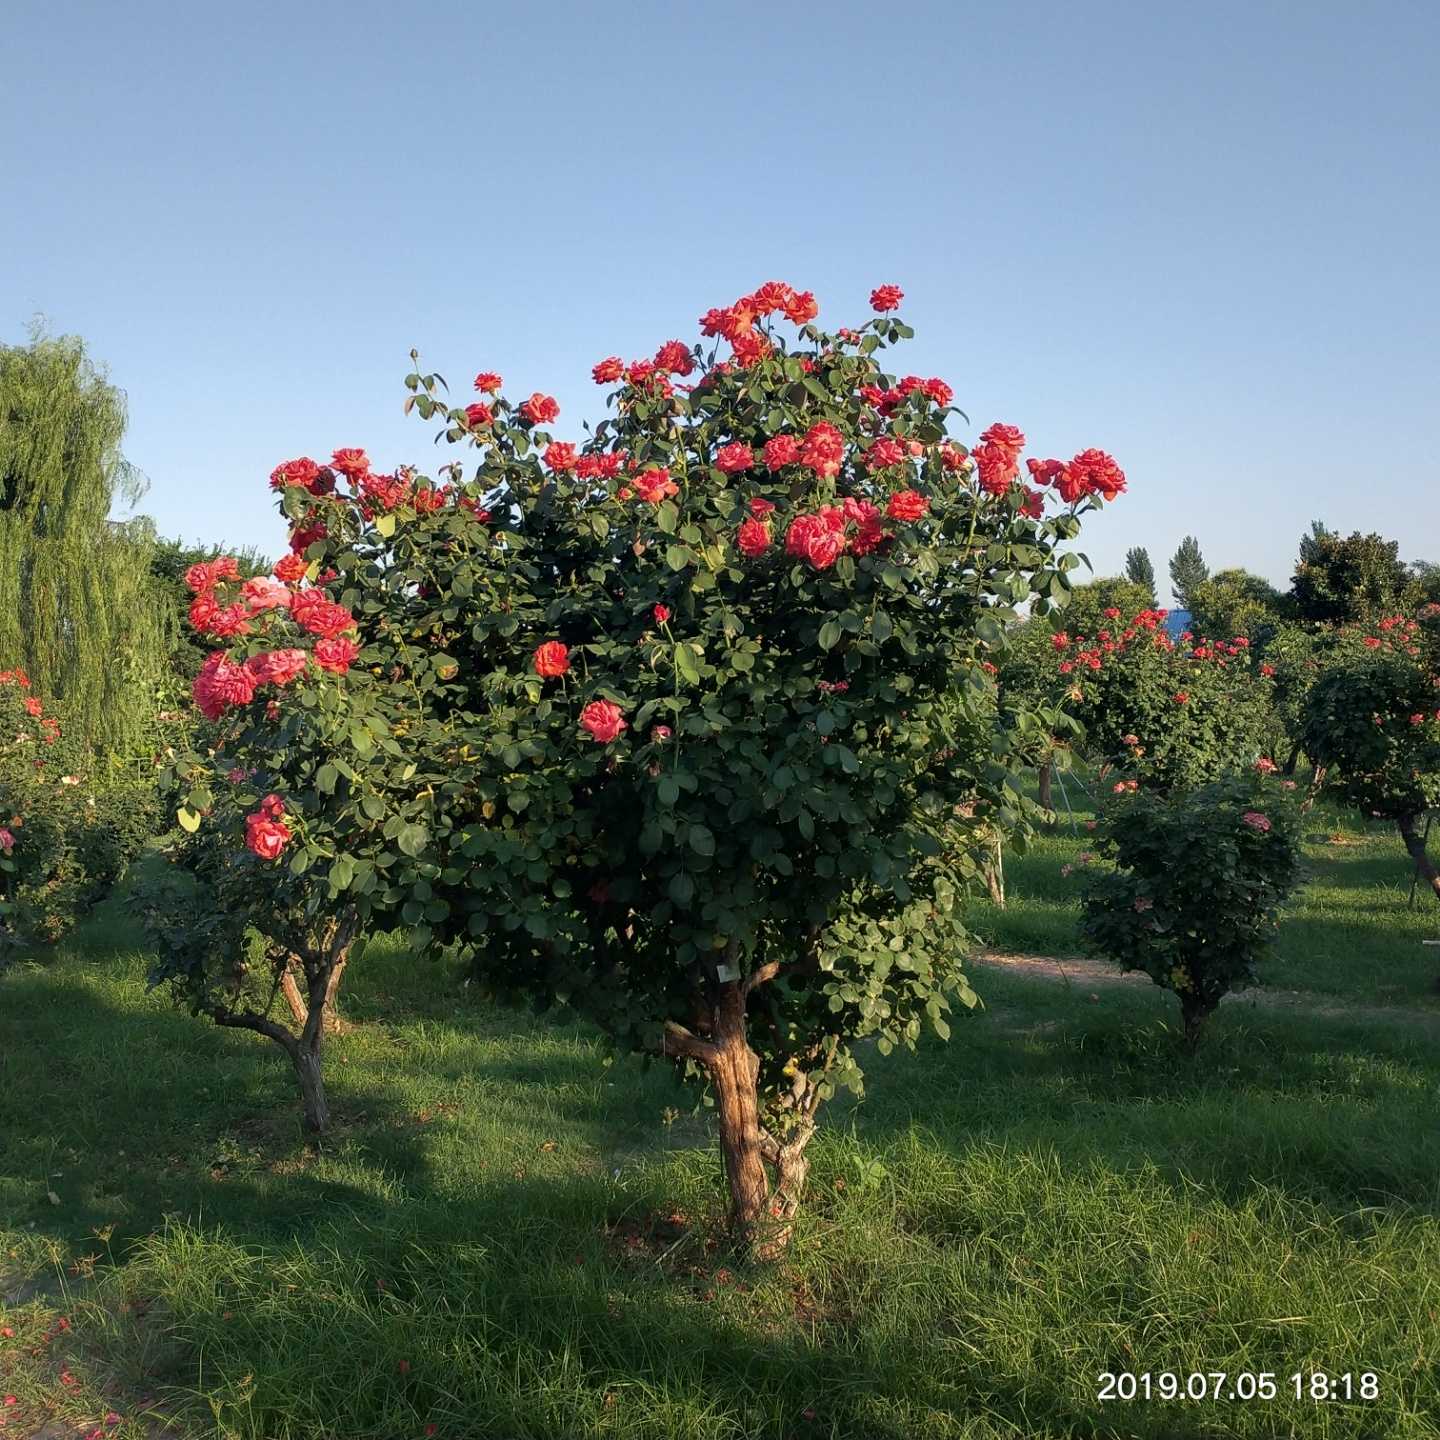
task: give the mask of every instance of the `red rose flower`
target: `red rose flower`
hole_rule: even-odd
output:
[[[574,468],[577,460],[576,446],[569,442],[552,442],[546,449],[543,456],[544,463],[553,472],[563,472]]]
[[[302,554],[312,543],[325,537],[328,533],[327,528],[323,522],[317,522],[310,525],[297,528],[291,533],[289,544],[292,552],[298,555]]]
[[[1178,705],[1184,705],[1188,704],[1190,698],[1187,691],[1178,691],[1173,698],[1174,702]]]
[[[800,443],[793,435],[782,434],[771,437],[765,444],[763,454],[766,467],[773,471],[797,462],[800,454]]]
[[[557,641],[549,641],[541,644],[534,652],[532,662],[536,673],[545,678],[554,678],[564,675],[570,667],[567,645]]]
[[[671,480],[669,470],[663,467],[646,470],[635,477],[633,483],[635,491],[647,502],[658,505],[662,500],[679,493],[678,486]]]
[[[245,820],[246,835],[245,840],[246,847],[262,859],[273,860],[278,858],[291,838],[291,830],[281,819],[267,817],[264,813],[256,812],[247,816]]]
[[[596,700],[586,705],[581,713],[580,724],[597,742],[606,743],[614,741],[627,727],[619,706],[610,701]]]
[[[274,567],[274,574],[278,580],[286,582],[295,582],[304,577],[308,569],[307,563],[303,557],[292,552],[284,556]]]
[[[752,515],[761,519],[775,511],[776,507],[774,503],[762,497],[753,497],[748,504]]]
[[[818,476],[829,478],[839,473],[845,455],[845,442],[839,430],[829,422],[819,422],[807,432],[802,445],[799,459],[801,463],[813,469]]]
[[[500,374],[493,372],[481,372],[474,378],[473,387],[476,391],[498,395],[502,387],[502,380]]]
[[[886,514],[893,518],[906,521],[914,521],[923,517],[929,510],[929,499],[916,491],[906,489],[892,495],[887,506]]]
[[[331,464],[333,468],[353,481],[369,471],[371,462],[363,449],[355,448],[346,448],[333,451]]]
[[[716,454],[714,461],[715,467],[727,474],[742,472],[754,466],[754,455],[750,445],[736,441],[723,446]]]
[[[241,597],[251,614],[257,614],[267,610],[288,607],[291,599],[291,592],[283,582],[275,578],[256,576],[246,581],[241,588]]]
[[[818,303],[811,291],[799,291],[791,294],[781,307],[787,319],[798,325],[806,324],[818,315]]]
[[[318,588],[300,589],[292,595],[291,612],[297,624],[310,633],[329,638],[355,625],[354,618],[348,610],[331,600]]]
[[[1016,426],[1000,423],[994,423],[981,433],[980,439],[982,443],[991,445],[998,450],[1008,452],[1017,459],[1025,444],[1025,436]]]
[[[876,471],[894,467],[903,463],[906,456],[905,447],[893,438],[883,437],[874,441],[865,453],[865,463],[870,470]]]
[[[203,664],[192,685],[192,695],[197,706],[208,719],[217,720],[232,706],[247,704],[254,698],[255,679],[243,666],[232,663],[224,651],[216,651],[211,654]]]
[[[535,425],[551,423],[557,419],[560,412],[558,402],[552,397],[540,392],[536,392],[520,406],[520,414]]]
[[[358,657],[360,646],[351,636],[339,635],[319,639],[311,652],[316,665],[331,673],[344,674]]]
[[[307,457],[283,462],[270,473],[270,487],[277,490],[293,486],[300,486],[309,489],[314,485],[320,474],[320,467],[316,462]]]
[[[1039,519],[1043,517],[1044,509],[1044,491],[1025,487],[1020,507],[1020,512],[1030,518]]]
[[[653,607],[652,614],[653,618],[656,624],[664,624],[668,622],[671,617],[671,612],[668,607],[663,604],[657,604]]]
[[[625,367],[619,356],[612,356],[596,364],[592,369],[592,376],[596,384],[606,384],[618,382],[623,376]]]
[[[736,544],[743,554],[752,558],[757,557],[767,551],[772,543],[769,528],[758,519],[750,518],[741,523],[737,533]]]
[[[304,650],[297,648],[287,648],[255,655],[246,661],[244,667],[258,685],[269,684],[284,686],[305,671],[308,658]]]
[[[467,424],[472,428],[478,428],[492,424],[494,419],[493,411],[488,405],[476,402],[467,406],[464,412]]]
[[[833,506],[825,506],[819,513],[798,515],[792,522],[786,534],[786,553],[806,559],[815,570],[829,569],[845,548],[844,521],[843,513]]]
[[[1011,485],[1018,477],[1018,466],[1014,452],[981,442],[972,453],[977,466],[979,486],[987,493],[998,496],[1006,493]]]
[[[897,309],[904,297],[904,293],[897,285],[887,284],[878,287],[872,291],[870,298],[870,304],[875,311],[881,313]]]
[[[661,346],[657,352],[653,362],[656,370],[686,376],[694,370],[694,360],[688,347],[681,340],[672,340]]]
[[[1067,468],[1075,483],[1087,494],[1100,496],[1108,503],[1126,490],[1126,480],[1123,472],[1113,459],[1105,452],[1093,448],[1082,451],[1073,458]]]

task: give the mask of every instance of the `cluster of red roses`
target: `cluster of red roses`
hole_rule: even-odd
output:
[[[353,615],[317,587],[293,587],[281,578],[281,571],[296,578],[294,566],[282,561],[274,576],[251,578],[239,586],[238,599],[223,605],[219,586],[240,579],[234,557],[221,557],[189,568],[183,578],[195,595],[189,610],[191,623],[200,634],[225,640],[248,634],[258,626],[267,634],[274,634],[276,617],[284,613],[302,631],[317,638],[311,650],[288,646],[264,651],[236,664],[224,649],[210,653],[192,685],[192,695],[200,711],[214,721],[232,707],[249,704],[260,686],[284,687],[304,672],[310,662],[329,673],[344,674],[359,654],[359,645],[350,633],[356,627]]]
[[[1103,451],[1091,448],[1080,452],[1068,464],[1054,459],[1027,461],[1027,470],[1038,485],[1053,486],[1063,503],[1073,504],[1088,496],[1097,496],[1109,503],[1126,490],[1126,480],[1123,472],[1113,458]],[[991,460],[992,467],[998,467],[999,460]],[[993,483],[1000,483],[998,473]],[[982,463],[982,485],[985,484]]]
[[[263,798],[259,810],[245,816],[246,847],[262,859],[271,860],[277,859],[291,838],[292,833],[284,818],[286,813],[283,801],[279,795],[271,793]]]
[[[1422,653],[1419,643],[1420,625],[1416,619],[1402,615],[1394,615],[1381,618],[1375,628],[1381,633],[1364,635],[1361,642],[1367,649],[1378,650],[1383,649],[1403,652],[1414,659]],[[1427,619],[1426,613],[1423,609],[1420,614]]]
[[[328,535],[322,504],[353,504],[366,519],[408,506],[423,514],[451,505],[468,511],[483,524],[491,516],[472,499],[456,493],[451,485],[420,486],[409,469],[403,467],[390,474],[375,472],[364,449],[351,447],[334,450],[329,466],[322,466],[307,456],[283,462],[270,473],[272,490],[303,489],[318,501],[302,520],[293,523],[289,542],[292,553],[276,566],[276,576],[282,580],[298,579],[307,570],[302,555],[309,545]],[[337,491],[337,473],[350,483],[348,496]],[[484,424],[494,419],[485,406],[472,406],[469,410],[485,410]],[[481,376],[476,379],[493,379],[498,387],[499,376]]]
[[[39,721],[40,736],[45,743],[52,744],[60,737],[61,728],[56,717],[45,715],[42,701],[36,696],[27,693],[23,702],[24,709],[31,718]],[[17,667],[10,670],[0,671],[0,684],[13,684],[23,691],[30,691],[32,682],[24,668]]]
[[[1066,676],[1083,667],[1098,673],[1103,667],[1106,656],[1123,653],[1138,640],[1170,653],[1179,649],[1163,626],[1168,612],[1163,609],[1140,610],[1118,633],[1108,628],[1099,629],[1093,641],[1087,644],[1086,637],[1060,632],[1052,637],[1052,648],[1062,657],[1058,666],[1059,673]],[[1180,644],[1190,646],[1186,656],[1194,661],[1213,662],[1224,669],[1232,659],[1246,657],[1251,645],[1247,637],[1237,636],[1229,641],[1212,641],[1204,638],[1192,646],[1193,632],[1185,631],[1179,637]],[[1111,606],[1101,613],[1106,620],[1120,621],[1123,611]],[[1259,674],[1273,677],[1274,666],[1260,665]]]
[[[582,708],[579,725],[598,742],[610,743],[628,728],[620,707],[611,701],[594,700]],[[570,670],[569,649],[562,641],[547,641],[538,646],[532,656],[533,669],[543,679],[560,678]],[[654,605],[652,614],[658,625],[669,621],[671,611],[665,605]],[[672,731],[665,725],[652,728],[652,738],[667,739]]]

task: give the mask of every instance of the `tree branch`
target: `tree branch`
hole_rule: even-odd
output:
[[[250,1010],[232,1011],[217,1005],[210,1012],[215,1024],[227,1028],[244,1028],[265,1036],[281,1046],[290,1055],[294,1055],[300,1042],[294,1033],[266,1016]]]
[[[664,1027],[663,1050],[666,1055],[674,1057],[691,1058],[706,1064],[713,1063],[718,1053],[715,1045],[702,1039],[684,1026],[672,1020],[666,1020]]]
[[[751,991],[759,986],[776,978],[781,972],[781,963],[777,960],[771,960],[762,965],[755,970],[741,982],[741,991],[742,997],[748,998]]]

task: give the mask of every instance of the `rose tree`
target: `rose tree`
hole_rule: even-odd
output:
[[[782,1244],[801,1195],[818,1104],[839,1084],[860,1087],[855,1041],[914,1045],[926,1023],[945,1036],[951,1001],[974,1002],[962,975],[958,895],[974,876],[973,835],[1024,823],[1010,743],[1026,727],[996,710],[992,660],[1020,603],[1064,593],[1056,545],[1078,534],[1080,514],[1124,489],[1120,469],[1098,450],[1031,466],[1038,487],[1021,481],[1021,432],[997,423],[971,449],[948,436],[952,395],[944,381],[886,373],[879,352],[913,333],[889,313],[900,301],[892,285],[873,293],[875,316],[855,330],[819,331],[814,297],[775,282],[700,320],[711,349],[670,340],[652,358],[595,365],[613,412],[581,442],[555,437],[556,401],[540,391],[513,403],[494,372],[477,376],[475,402],[448,406],[438,376],[410,375],[408,404],[476,454],[444,467],[445,483],[373,472],[360,452],[344,452],[349,487],[314,486],[304,463],[282,501],[308,562],[338,572],[335,589],[371,642],[360,660],[421,701],[424,717],[401,743],[422,772],[438,776],[416,879],[399,909],[418,943],[463,941],[494,989],[571,1007],[599,1022],[620,1047],[669,1057],[714,1092],[735,1231],[742,1240]]]
[[[1130,792],[1110,804],[1098,836],[1099,849],[1114,861],[1114,868],[1091,875],[1085,890],[1081,933],[1090,948],[1119,962],[1124,971],[1141,970],[1180,1000],[1185,1043],[1193,1048],[1204,1024],[1228,991],[1257,983],[1256,965],[1276,934],[1278,909],[1297,884],[1300,865],[1298,814],[1285,785],[1258,768],[1174,796]]]
[[[1420,874],[1440,899],[1440,873],[1429,856],[1418,822],[1426,811],[1440,806],[1440,606],[1428,605],[1416,617],[1388,616],[1363,633],[1348,632],[1328,666],[1305,695],[1302,743],[1318,766],[1333,768],[1333,781],[1349,802],[1368,815],[1394,822]]]
[[[286,1053],[297,1075],[307,1130],[323,1132],[329,1119],[321,1069],[322,1040],[353,941],[363,923],[394,923],[424,884],[419,859],[433,824],[436,785],[446,776],[423,768],[414,756],[440,753],[447,719],[426,706],[427,663],[398,668],[396,648],[334,598],[339,579],[292,551],[271,575],[243,579],[229,556],[192,566],[184,578],[193,593],[191,627],[214,647],[194,681],[194,698],[206,721],[203,752],[176,757],[171,776],[185,800],[177,815],[185,834],[170,850],[176,869],[138,888],[134,906],[159,942],[151,984],[166,983],[193,1012],[268,1037]],[[277,472],[287,484],[296,472],[321,491],[335,488],[334,470],[293,465]],[[293,1026],[274,1012],[290,986]]]

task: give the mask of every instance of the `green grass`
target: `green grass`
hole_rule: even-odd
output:
[[[0,1293],[9,1293],[0,1340],[1,1437],[83,1435],[405,1440],[414,1437],[967,1437],[1129,1436],[1160,1440],[1298,1436],[1434,1440],[1440,1425],[1440,1029],[1417,1003],[1415,1020],[1240,1004],[1223,1008],[1195,1059],[1177,1056],[1171,1000],[1148,986],[1077,988],[1011,973],[981,972],[986,1008],[957,1024],[951,1044],[871,1062],[869,1099],[830,1108],[794,1253],[772,1270],[736,1265],[717,1240],[722,1195],[711,1135],[665,1072],[625,1061],[607,1069],[592,1034],[481,1007],[442,968],[375,941],[347,976],[346,1011],[359,1024],[327,1052],[336,1136],[318,1156],[302,1146],[289,1075],[272,1045],[195,1021],[143,991],[144,962],[110,913],[56,957],[0,977]],[[1275,1371],[1282,1393],[1270,1402],[1097,1403],[1100,1371]],[[1381,1398],[1370,1404],[1294,1400],[1293,1371],[1376,1371]],[[1397,933],[1393,906],[1368,910],[1338,869],[1333,913],[1365,929],[1374,964]],[[1043,850],[1008,874],[1013,896],[1026,876],[1063,863]],[[1339,975],[1344,940],[1330,936],[1325,973]],[[1045,914],[1043,895],[996,918]],[[1347,992],[1368,999],[1357,961]]]
[[[1423,885],[1409,905],[1413,868],[1393,825],[1364,822],[1356,813],[1322,801],[1304,819],[1306,882],[1286,910],[1275,952],[1262,966],[1262,983],[1280,990],[1317,992],[1370,1005],[1411,1005],[1440,1014],[1440,950],[1423,946],[1423,940],[1440,938],[1440,911]],[[970,925],[983,940],[998,950],[1023,954],[1070,956],[1077,952],[1078,898],[1084,874],[1079,858],[1094,841],[1084,826],[1096,817],[1084,774],[1067,778],[1068,806],[1058,784],[1053,794],[1061,819],[1053,832],[1034,841],[1027,854],[1005,854],[1006,906],[1002,911],[983,899],[973,906]]]

